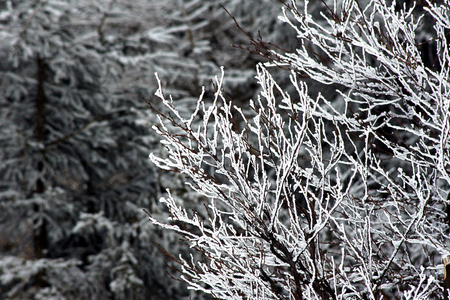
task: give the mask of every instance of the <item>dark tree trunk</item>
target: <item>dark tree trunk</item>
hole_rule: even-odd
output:
[[[37,88],[36,108],[35,123],[35,137],[38,142],[45,143],[45,123],[46,125],[45,113],[46,99],[44,90],[45,74],[45,62],[42,57],[38,56],[37,61],[37,65],[38,69],[37,78],[38,83]],[[35,191],[38,193],[44,193],[45,187],[43,181],[39,178],[36,182]],[[37,162],[37,170],[40,174],[43,171],[44,165],[42,160]]]
[[[44,141],[45,137],[45,111],[46,99],[44,90],[45,74],[45,63],[44,58],[38,56],[37,61],[37,65],[38,69],[37,78],[38,84],[37,88],[36,111],[36,115],[35,134],[37,141]]]
[[[45,59],[39,56],[37,57],[37,92],[36,105],[35,126],[34,131],[36,140],[41,143],[45,143],[46,107],[46,98],[44,89],[45,77]],[[45,256],[45,250],[47,247],[47,230],[46,221],[40,214],[40,208],[37,204],[34,208],[36,216],[34,221],[33,236],[34,251],[36,258],[41,258]],[[35,193],[43,193],[45,190],[44,182],[41,178],[37,178],[35,185]],[[39,174],[43,173],[44,167],[44,160],[45,155],[42,151],[42,155],[37,162],[36,167]]]

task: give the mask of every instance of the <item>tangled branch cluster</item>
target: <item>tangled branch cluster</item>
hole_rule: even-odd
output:
[[[300,44],[295,52],[282,52],[261,41],[252,40],[257,51],[271,58],[272,63],[290,69],[291,94],[279,86],[264,65],[258,65],[256,78],[261,88],[260,94],[247,110],[234,105],[221,88],[225,77],[216,78],[214,98],[209,102],[200,96],[195,110],[188,118],[179,112],[174,101],[163,94],[161,84],[157,94],[168,111],[159,114],[160,124],[155,127],[167,150],[165,157],[150,156],[161,169],[181,172],[192,189],[207,199],[207,205],[193,212],[186,210],[175,195],[162,200],[171,212],[172,222],[167,223],[151,218],[153,223],[179,233],[203,259],[173,258],[179,263],[183,278],[192,288],[206,292],[218,298],[249,299],[373,299],[387,298],[424,299],[443,297],[441,256],[447,254],[449,231],[448,198],[450,182],[450,97],[448,36],[450,15],[450,5],[427,1],[423,7],[398,7],[379,0],[367,2],[348,0],[329,8],[322,21],[312,18],[306,4],[302,12],[293,2],[286,5],[282,19],[296,30]],[[418,34],[425,19],[433,24],[435,60],[432,65],[423,59]],[[308,88],[299,75],[305,75],[323,84],[335,84],[343,87],[335,99],[309,96]]]

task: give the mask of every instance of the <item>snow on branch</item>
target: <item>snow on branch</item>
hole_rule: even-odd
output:
[[[400,8],[382,1],[361,2],[348,0],[329,8],[320,21],[310,15],[307,3],[302,11],[292,3],[286,6],[282,19],[295,29],[302,44],[294,53],[279,53],[269,49],[265,43],[254,41],[265,51],[273,51],[272,64],[289,66],[290,94],[274,80],[266,66],[258,65],[256,79],[260,87],[260,95],[245,108],[236,106],[223,92],[224,72],[214,82],[214,97],[209,99],[202,93],[192,114],[187,117],[177,109],[175,101],[165,96],[160,85],[156,95],[165,106],[165,111],[158,111],[159,124],[154,127],[166,149],[164,156],[150,155],[150,159],[162,169],[183,174],[187,183],[207,203],[191,211],[185,208],[174,190],[163,200],[170,212],[171,220],[161,222],[150,216],[152,223],[179,233],[200,256],[179,257],[180,271],[190,287],[224,299],[374,299],[387,298],[428,299],[442,294],[440,257],[448,252],[449,216],[445,214],[450,184],[450,113],[449,52],[442,34],[448,30],[448,7],[430,3],[418,14],[416,6]],[[435,30],[437,66],[424,61],[418,45],[418,36],[424,18],[431,18]],[[299,75],[305,75],[323,84],[336,84],[342,87],[334,99],[327,99],[321,94],[313,98]]]

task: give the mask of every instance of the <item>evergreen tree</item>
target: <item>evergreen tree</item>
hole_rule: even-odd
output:
[[[250,80],[255,74],[253,67],[260,58],[233,48],[232,43],[238,44],[246,38],[221,6],[225,6],[234,17],[250,31],[265,30],[267,24],[278,23],[274,8],[281,5],[272,1],[257,1],[252,4],[234,0],[218,1],[179,0],[165,1],[154,0],[126,2],[113,0],[77,1],[25,1],[9,0],[0,3],[0,183],[0,298],[15,299],[108,299],[113,298],[134,299],[183,298],[194,294],[185,289],[183,284],[168,279],[165,257],[152,240],[176,253],[189,251],[177,237],[153,227],[144,218],[142,207],[163,218],[168,216],[156,199],[167,186],[182,191],[183,179],[156,172],[147,159],[149,148],[158,153],[160,148],[149,128],[156,122],[141,99],[154,92],[157,86],[153,73],[158,72],[166,87],[181,100],[177,103],[189,111],[195,104],[193,98],[218,71],[221,64],[225,64],[230,72],[228,88],[231,94],[244,100],[254,94],[255,86]],[[274,36],[284,37],[285,33],[269,32]],[[191,206],[200,206],[193,195]]]

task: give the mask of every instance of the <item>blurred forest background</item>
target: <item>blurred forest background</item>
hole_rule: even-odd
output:
[[[226,90],[237,102],[251,98],[255,92],[255,65],[261,58],[231,46],[245,43],[247,39],[223,8],[227,9],[245,30],[284,46],[292,32],[277,19],[281,4],[271,0],[246,1],[234,0],[215,1],[197,0],[141,0],[135,1],[105,0],[0,1],[0,291],[0,299],[181,299],[193,296],[182,283],[171,279],[168,274],[167,259],[152,241],[181,254],[186,246],[177,237],[151,225],[142,209],[166,219],[166,213],[157,202],[168,186],[185,193],[181,179],[158,173],[148,159],[149,153],[161,147],[150,129],[156,120],[143,98],[151,102],[156,88],[155,71],[159,74],[167,90],[190,110],[204,85],[211,87],[209,81],[219,73],[220,66],[224,66],[227,73]],[[186,194],[184,198],[196,205],[195,196]]]
[[[157,201],[169,188],[185,201],[185,208],[203,207],[202,198],[187,190],[180,175],[161,172],[148,160],[149,152],[159,153],[161,146],[151,127],[158,121],[146,102],[162,109],[153,96],[157,88],[156,72],[162,81],[165,92],[177,99],[177,108],[188,112],[194,109],[196,100],[206,85],[206,97],[213,94],[211,79],[220,74],[220,66],[225,68],[225,92],[237,103],[244,105],[259,92],[254,79],[256,64],[266,59],[232,45],[240,45],[245,48],[251,37],[239,30],[235,21],[255,39],[261,38],[288,51],[297,47],[296,32],[278,19],[283,3],[275,0],[75,0],[0,1],[0,299],[201,299],[205,297],[186,288],[185,284],[171,278],[171,262],[159,248],[171,249],[172,254],[188,254],[190,249],[175,235],[151,224],[143,208],[161,220],[169,218],[166,208]],[[332,102],[335,86],[323,86],[308,80],[310,94],[321,93]],[[272,74],[278,83],[288,91],[289,72],[274,68]],[[424,61],[433,64],[433,53],[425,43],[421,49]],[[322,1],[311,1],[310,8],[315,14],[314,6]],[[422,40],[428,39],[425,27]]]

